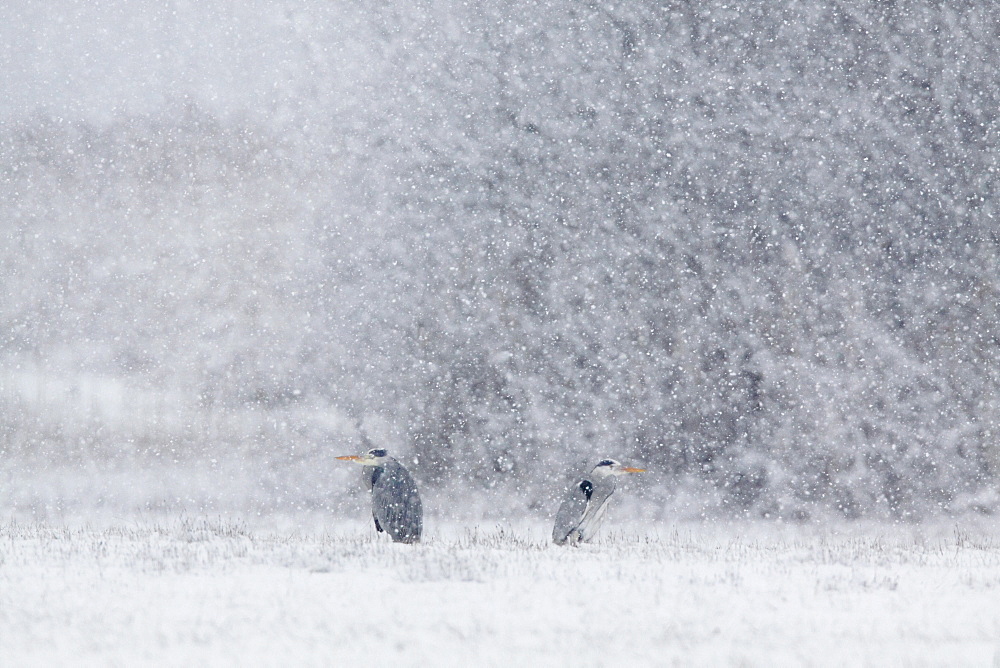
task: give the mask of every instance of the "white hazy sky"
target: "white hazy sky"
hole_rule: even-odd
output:
[[[94,121],[107,120],[120,114],[151,113],[166,104],[189,100],[222,113],[229,111],[277,114],[289,103],[311,93],[317,99],[342,97],[346,87],[363,77],[365,58],[358,56],[365,43],[350,3],[276,3],[260,1],[230,2],[223,0],[200,2],[57,0],[0,3],[0,118],[16,118],[42,109],[57,116]]]

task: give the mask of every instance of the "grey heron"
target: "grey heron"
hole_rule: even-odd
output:
[[[363,465],[363,478],[372,495],[372,511],[375,527],[380,532],[386,531],[395,542],[414,543],[420,540],[422,529],[422,506],[415,482],[407,470],[394,458],[388,455],[386,449],[374,448],[363,455],[350,455],[337,457],[338,460],[350,461]]]
[[[624,474],[644,472],[641,468],[627,467],[612,459],[604,459],[597,464],[589,475],[575,482],[569,489],[556,515],[552,537],[554,542],[559,545],[569,544],[575,546],[582,542],[589,542],[596,534],[604,517],[608,502],[616,487],[616,477]]]

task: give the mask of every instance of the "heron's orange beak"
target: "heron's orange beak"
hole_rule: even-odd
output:
[[[335,458],[339,460],[350,461],[360,461],[362,457],[354,455],[350,455],[346,456],[338,456]]]
[[[646,472],[646,469],[630,467],[623,467],[621,470],[628,473],[635,473]]]

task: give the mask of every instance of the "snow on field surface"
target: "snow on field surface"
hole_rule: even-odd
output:
[[[0,641],[4,665],[561,665],[584,666],[619,665],[990,665],[997,661],[1000,633],[1000,544],[982,534],[959,529],[881,528],[843,530],[691,526],[663,527],[650,534],[637,525],[605,533],[598,543],[575,549],[549,545],[542,525],[437,529],[420,546],[393,545],[360,525],[326,531],[252,530],[238,520],[177,518],[161,521],[137,521],[98,529],[10,521],[0,526]]]

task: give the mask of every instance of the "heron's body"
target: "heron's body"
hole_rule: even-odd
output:
[[[607,509],[609,501],[616,488],[616,476],[622,473],[640,472],[641,470],[622,466],[613,460],[602,460],[590,474],[575,482],[568,490],[556,515],[552,537],[554,542],[559,545],[569,544],[574,545],[592,540],[599,530]]]
[[[411,543],[419,541],[422,531],[422,504],[414,481],[406,469],[394,459],[390,458],[383,466],[366,466],[363,470],[364,478],[372,493],[372,511],[376,529],[387,532],[397,542]]]
[[[416,485],[412,477],[403,465],[380,449],[374,449],[362,457],[347,456],[338,458],[364,464],[363,477],[367,488],[372,492],[372,514],[377,531],[388,533],[395,542],[414,543],[419,541],[422,533],[422,505]]]

